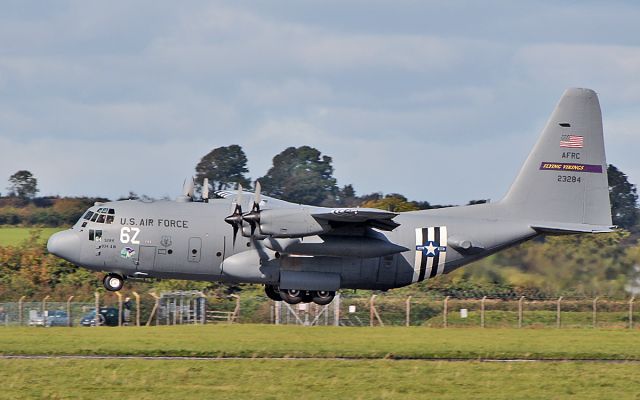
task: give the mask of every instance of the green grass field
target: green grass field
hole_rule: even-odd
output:
[[[0,398],[76,398],[109,397],[142,399],[163,398],[270,399],[289,398],[412,399],[427,398],[450,399],[542,399],[555,398],[600,399],[605,398],[640,399],[639,363],[609,363],[578,361],[523,362],[479,362],[478,358],[539,358],[572,360],[599,359],[640,360],[640,331],[577,329],[566,330],[544,329],[439,329],[415,327],[353,328],[245,325],[209,325],[138,328],[0,328],[0,354],[89,355],[236,356],[244,359],[202,360],[88,359],[0,359],[0,370],[4,378]],[[387,358],[415,358],[419,357],[436,358],[456,357],[468,361],[391,360]],[[268,356],[287,357],[292,359],[255,359]],[[312,360],[294,357],[319,357]],[[353,359],[333,359],[329,357],[344,357]]]
[[[2,399],[50,398],[187,399],[391,399],[556,399],[561,398],[584,399],[637,399],[640,395],[640,376],[636,373],[638,365],[621,364],[565,363],[509,363],[397,361],[383,360],[370,361],[300,360],[247,360],[210,361],[196,360],[0,360],[0,370],[4,378],[0,395]]]
[[[483,358],[506,359],[595,359],[640,360],[640,330],[573,329],[569,330],[545,329],[483,329],[477,328],[439,329],[416,327],[353,328],[256,325],[238,325],[177,326],[108,328],[48,328],[8,327],[0,328],[0,354],[61,355],[126,355],[232,357],[333,357],[381,359],[386,358],[404,359],[427,358],[434,359],[447,358],[476,359]]]
[[[44,228],[22,227],[0,227],[0,246],[15,246],[26,240],[30,237],[30,231],[36,229],[41,230],[40,241],[45,242],[54,233],[67,228]]]

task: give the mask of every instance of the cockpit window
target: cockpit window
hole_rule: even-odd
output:
[[[96,212],[88,211],[83,217],[83,219],[98,223],[102,223],[111,224],[115,221],[115,210],[110,208],[99,208]]]
[[[89,240],[92,241],[101,242],[102,240],[102,230],[98,230],[90,229],[89,232]]]

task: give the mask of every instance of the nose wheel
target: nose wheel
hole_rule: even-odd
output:
[[[124,278],[117,274],[111,273],[106,275],[103,279],[103,285],[106,290],[114,292],[121,290],[124,284]]]

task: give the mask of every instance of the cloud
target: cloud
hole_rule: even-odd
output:
[[[571,86],[591,86],[600,93],[611,160],[640,183],[631,143],[635,143],[639,86],[640,48],[632,39],[640,34],[637,23],[640,7],[632,3],[562,5],[553,3],[452,3],[414,2],[250,3],[192,2],[178,6],[171,2],[101,3],[70,1],[54,5],[22,3],[5,8],[0,18],[0,172],[8,177],[15,169],[33,169],[46,193],[120,195],[132,190],[156,196],[179,192],[183,177],[191,173],[199,158],[215,147],[237,143],[246,149],[253,178],[265,174],[273,156],[288,146],[311,145],[333,157],[339,184],[353,183],[359,193],[382,190],[406,193],[409,197],[444,203],[462,203],[477,197],[495,197],[504,192],[564,88]]]

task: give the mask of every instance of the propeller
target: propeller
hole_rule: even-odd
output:
[[[256,228],[260,222],[260,211],[261,191],[261,187],[259,181],[256,181],[254,198],[253,205],[251,211],[243,215],[242,219],[250,224],[251,230],[251,235],[253,238]]]
[[[209,182],[208,178],[204,178],[203,182],[202,195],[202,199],[204,202],[208,202],[209,198]]]
[[[224,221],[233,226],[233,246],[235,247],[236,240],[238,231],[242,228],[243,219],[241,202],[242,198],[242,187],[239,183],[235,206],[233,213],[224,219]]]
[[[194,188],[195,184],[193,178],[193,177],[185,179],[185,180],[183,184],[183,196],[193,199],[194,195]]]

